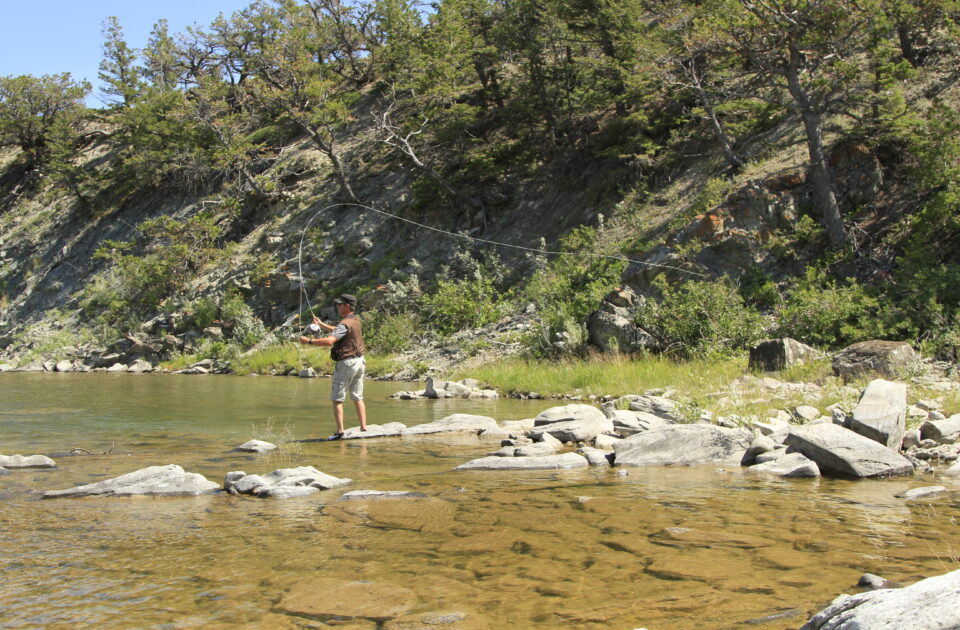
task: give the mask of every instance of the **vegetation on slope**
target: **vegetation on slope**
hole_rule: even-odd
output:
[[[567,233],[551,248],[578,255],[501,259],[492,248],[449,248],[440,263],[421,270],[387,258],[365,271],[369,288],[383,282],[386,298],[367,316],[370,335],[379,346],[401,352],[411,327],[446,335],[464,327],[481,326],[534,303],[542,331],[526,339],[532,353],[585,352],[584,318],[617,282],[626,263],[587,254],[622,254],[637,260],[666,242],[696,214],[708,212],[756,176],[766,176],[793,132],[803,152],[782,167],[801,166],[806,200],[794,225],[769,236],[762,246],[800,263],[790,275],[751,269],[731,280],[660,281],[636,316],[668,354],[706,357],[738,350],[765,334],[783,334],[831,347],[874,336],[912,340],[953,359],[960,347],[960,269],[957,258],[960,163],[956,85],[958,7],[953,0],[790,0],[778,3],[731,0],[701,2],[621,0],[441,0],[426,10],[411,1],[260,0],[207,26],[172,35],[161,20],[142,49],[131,48],[115,18],[105,21],[101,77],[110,108],[90,111],[81,104],[90,87],[65,75],[0,77],[0,143],[16,150],[0,163],[0,235],[12,254],[0,259],[0,307],[6,315],[0,343],[23,356],[34,303],[61,254],[25,237],[32,230],[48,238],[81,225],[109,226],[127,208],[146,199],[190,194],[189,210],[151,217],[136,225],[136,238],[99,240],[93,281],[57,306],[83,310],[85,325],[105,341],[162,311],[184,313],[178,331],[215,319],[235,321],[241,333],[203,349],[209,355],[234,356],[267,338],[271,308],[255,291],[218,291],[203,310],[192,284],[229,261],[260,284],[284,265],[268,248],[243,248],[241,242],[277,216],[296,214],[319,200],[367,202],[368,182],[394,171],[408,177],[394,210],[407,218],[478,235],[533,212],[525,201],[550,185],[573,193],[593,211],[579,214],[567,205],[550,221],[542,204],[522,242],[535,248],[541,236]],[[841,197],[829,161],[830,147],[853,140],[881,160],[885,179],[881,195],[859,203]],[[308,144],[324,163],[278,167],[289,148]],[[320,259],[340,258],[353,244],[336,242]],[[685,197],[673,184],[696,169]],[[342,274],[355,290],[357,273]],[[326,286],[320,300],[342,287]]]

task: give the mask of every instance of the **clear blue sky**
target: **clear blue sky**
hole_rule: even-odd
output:
[[[227,15],[250,4],[252,0],[164,0],[160,2],[144,0],[0,0],[0,76],[29,74],[36,76],[70,71],[74,79],[86,79],[95,87],[87,104],[95,107],[103,105],[99,98],[97,73],[102,51],[101,23],[109,16],[116,16],[122,26],[127,44],[134,48],[143,48],[154,25],[160,19],[168,19],[170,34],[182,33],[189,25],[208,26],[221,12]]]

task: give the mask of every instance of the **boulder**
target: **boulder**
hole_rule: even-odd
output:
[[[611,450],[624,438],[612,436],[605,434],[601,434],[595,437],[593,443],[596,448],[606,450]]]
[[[56,464],[54,460],[44,455],[35,455],[25,456],[17,454],[9,456],[0,455],[0,466],[10,469],[33,468],[55,468]]]
[[[754,439],[742,457],[741,464],[748,466],[754,464],[757,457],[761,454],[775,450],[777,443],[765,435],[760,435]]]
[[[367,424],[367,431],[363,431],[358,427],[351,427],[345,430],[341,438],[342,440],[359,439],[364,439],[382,437],[394,437],[399,436],[406,427],[403,423],[397,422],[392,422],[381,425],[371,424]]]
[[[670,425],[628,437],[615,445],[615,466],[673,465],[693,465],[710,462],[739,463],[745,451],[751,445],[751,432],[744,429],[730,429],[709,425]]]
[[[551,441],[542,441],[531,444],[518,447],[514,447],[513,457],[535,457],[551,455],[555,454],[563,444],[555,439]]]
[[[905,428],[906,406],[906,384],[877,379],[868,384],[852,414],[849,428],[853,431],[878,442],[897,451],[902,444]]]
[[[457,466],[454,470],[532,470],[580,468],[589,466],[588,460],[582,456],[571,452],[562,454],[534,457],[507,457],[489,456],[476,459]]]
[[[481,430],[498,428],[497,421],[491,417],[457,413],[432,422],[408,427],[401,430],[401,436],[426,435],[430,434],[464,432],[476,434]]]
[[[920,428],[920,435],[921,439],[931,439],[940,442],[946,437],[954,434],[960,432],[960,414],[956,414],[942,420],[929,420],[923,423]]]
[[[905,432],[901,445],[901,449],[899,450],[905,451],[911,448],[918,446],[922,439],[920,429],[913,429],[913,430]]]
[[[57,362],[54,368],[56,372],[71,372],[75,371],[74,365],[71,361],[67,360],[62,360]]]
[[[589,343],[604,352],[615,352],[632,354],[656,347],[657,342],[650,334],[635,324],[629,309],[610,303],[604,302],[599,310],[593,312],[588,316],[586,324]]]
[[[793,365],[800,364],[809,359],[818,357],[820,353],[816,349],[790,338],[763,341],[749,351],[749,368],[768,371],[777,371]]]
[[[816,463],[800,453],[786,453],[775,459],[748,467],[749,471],[768,473],[787,478],[807,478],[820,477],[820,470]]]
[[[835,375],[844,378],[854,378],[866,375],[876,374],[888,378],[898,378],[905,372],[909,371],[917,362],[919,358],[911,346],[906,342],[901,342],[881,340],[872,340],[857,343],[847,347],[837,353],[834,357],[832,363],[832,368]]]
[[[311,466],[302,466],[295,468],[279,469],[265,475],[247,475],[233,482],[233,489],[239,494],[253,494],[260,497],[287,498],[311,494],[319,490],[325,490],[340,487],[351,483],[350,479],[337,478],[322,472]],[[308,487],[313,489],[307,490],[302,489]]]
[[[614,431],[624,437],[668,425],[670,421],[660,416],[641,411],[621,410],[614,410],[611,417],[614,427]]]
[[[857,586],[863,588],[867,588],[872,590],[893,588],[893,583],[888,580],[874,574],[868,573],[864,573],[858,581]]]
[[[550,408],[540,413],[534,420],[534,428],[529,434],[537,441],[539,433],[548,433],[562,442],[590,441],[600,434],[613,431],[613,422],[602,413],[598,408],[584,404],[573,404]]]
[[[800,630],[843,630],[866,629],[927,630],[950,630],[960,627],[960,572],[959,570],[939,576],[928,578],[905,588],[874,590],[852,595],[842,595],[832,601],[830,605],[812,617]]]
[[[257,453],[260,454],[270,452],[278,448],[278,446],[269,442],[253,439],[233,449],[236,451]]]
[[[608,467],[611,465],[610,456],[611,454],[596,448],[585,446],[577,450],[577,453],[585,457],[591,466],[596,467]]]
[[[194,496],[213,493],[219,490],[219,485],[196,473],[188,473],[178,465],[150,466],[149,467],[100,482],[78,486],[70,489],[43,492],[42,499],[65,497],[98,496],[158,496],[169,497]]]
[[[638,396],[633,398],[629,405],[630,410],[644,413],[659,417],[669,422],[676,422],[680,419],[675,413],[677,402],[663,396],[649,395]]]
[[[308,367],[303,369],[298,372],[298,378],[317,378],[317,374],[313,367]]]
[[[137,359],[129,365],[126,369],[127,372],[136,373],[145,373],[154,371],[154,366],[150,362],[143,359]]]
[[[223,489],[232,494],[239,494],[239,492],[233,489],[237,481],[247,476],[247,474],[243,471],[232,471],[225,474]]]
[[[786,439],[786,444],[793,450],[801,453],[816,463],[822,474],[830,474],[860,478],[881,477],[913,474],[913,464],[898,453],[870,439],[852,431],[831,423],[822,423],[806,426],[793,427]]]
[[[793,415],[800,423],[808,423],[817,420],[821,415],[818,408],[808,405],[799,405],[793,409]]]

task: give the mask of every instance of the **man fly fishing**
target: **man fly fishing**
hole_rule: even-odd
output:
[[[333,440],[340,439],[344,433],[343,404],[348,390],[354,403],[358,414],[361,431],[366,431],[366,415],[363,397],[363,379],[365,372],[364,345],[361,322],[356,316],[357,298],[349,294],[342,294],[334,300],[340,320],[339,324],[335,326],[325,323],[314,315],[312,320],[317,329],[330,333],[327,337],[313,338],[301,335],[298,342],[305,345],[331,346],[331,357],[336,363],[332,381],[332,400],[336,431],[329,439]]]

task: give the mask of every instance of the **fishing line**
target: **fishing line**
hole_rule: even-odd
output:
[[[621,256],[583,252],[556,251],[529,247],[470,236],[466,234],[453,232],[414,221],[385,211],[374,207],[354,202],[343,202],[329,205],[321,209],[311,217],[303,229],[298,250],[298,273],[301,284],[301,292],[300,309],[298,313],[302,313],[303,298],[306,298],[308,308],[312,311],[313,308],[306,293],[302,270],[302,256],[303,246],[307,231],[312,223],[321,213],[333,208],[347,206],[353,206],[368,210],[392,219],[413,225],[420,228],[453,237],[490,245],[504,247],[544,255],[589,257],[593,258],[614,260],[651,267],[666,269],[704,278],[709,278],[703,274],[673,266],[632,259]]]

